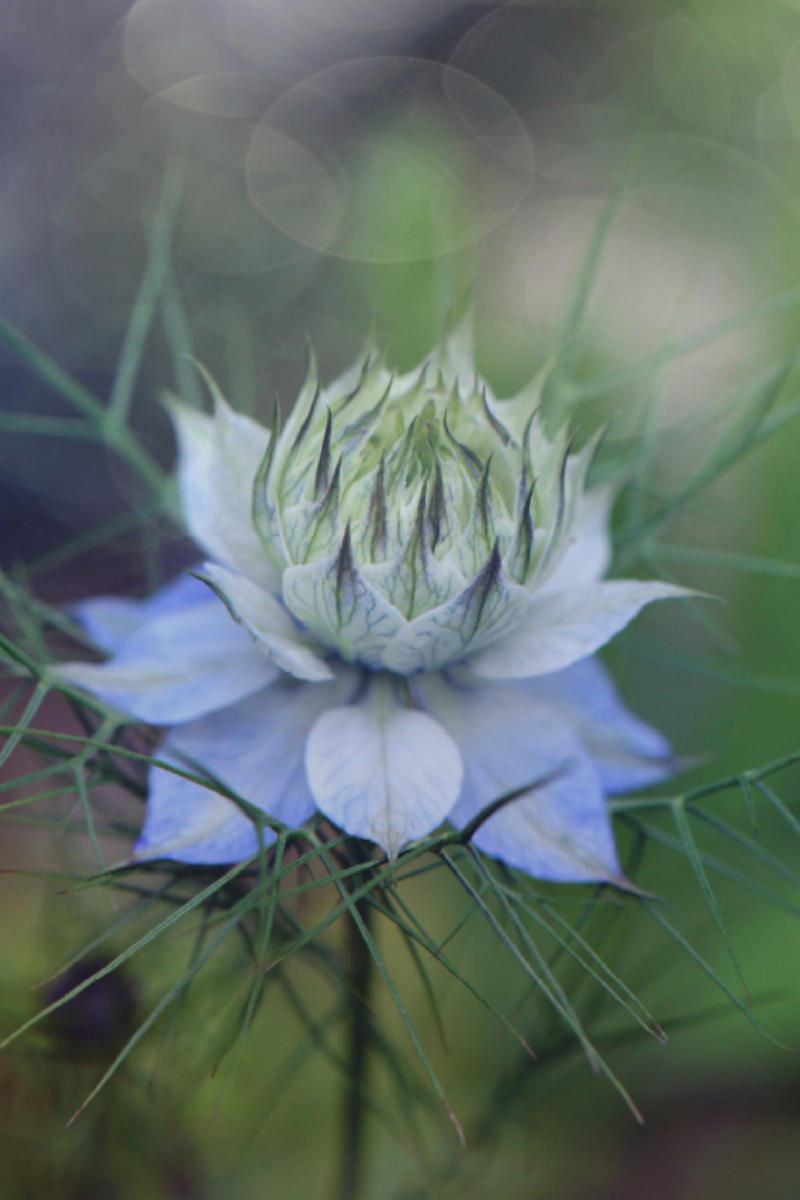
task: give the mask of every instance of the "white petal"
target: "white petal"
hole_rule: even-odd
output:
[[[595,583],[603,578],[611,562],[612,550],[609,531],[610,513],[616,492],[608,486],[581,493],[577,499],[574,517],[567,535],[563,552],[555,560],[536,590],[537,597],[560,591]]]
[[[485,646],[506,634],[512,637],[532,601],[526,589],[514,583],[490,561],[479,575],[458,595],[446,603],[415,619],[400,631],[384,651],[383,663],[389,670],[406,675],[421,671],[431,671]],[[491,569],[493,581],[485,579]]]
[[[329,707],[346,701],[361,678],[356,670],[339,666],[334,681],[313,685],[282,677],[276,683],[241,702],[172,730],[157,757],[202,774],[204,770],[237,794],[290,827],[297,827],[316,809],[306,778],[304,762],[305,743],[312,724]],[[147,820],[136,850],[137,857],[172,857],[182,861],[214,863],[236,861],[258,848],[253,824],[235,804],[203,787],[163,771],[152,770]],[[270,830],[264,829],[266,841],[271,840]]]
[[[462,793],[448,819],[461,828],[488,805],[508,792],[524,788],[554,772],[563,771],[550,783],[504,806],[481,826],[472,840],[481,850],[539,878],[564,882],[619,879],[620,871],[599,776],[575,732],[555,712],[531,697],[518,683],[459,686],[439,676],[419,676],[412,684],[425,706],[452,735],[461,750],[465,770]]]
[[[660,732],[639,719],[628,710],[620,698],[609,674],[597,657],[582,660],[563,671],[525,681],[522,685],[531,696],[553,707],[575,730],[597,766],[604,791],[609,794],[645,787],[664,779],[675,771],[675,761],[669,742]]]
[[[279,586],[278,574],[270,562],[252,521],[252,493],[255,478],[269,442],[269,431],[252,419],[236,412],[217,394],[215,398],[215,410],[213,418],[174,401],[170,406],[179,445],[178,480],[184,517],[190,534],[210,556],[274,590]]]
[[[203,576],[208,577],[223,600],[280,669],[301,679],[319,681],[333,678],[333,674],[325,662],[303,643],[298,628],[281,602],[259,585],[218,565],[209,563],[204,565]]]
[[[176,724],[222,708],[266,686],[276,678],[279,670],[254,643],[247,631],[233,621],[222,602],[216,599],[161,617],[137,629],[114,658],[105,664],[65,663],[50,668],[53,674],[101,698],[108,704],[151,724]]]
[[[70,613],[98,647],[110,653],[115,653],[139,627],[156,617],[179,611],[198,603],[208,603],[208,591],[197,579],[182,573],[177,579],[145,600],[136,600],[115,596],[94,597],[71,606]]]
[[[592,654],[628,624],[645,605],[660,599],[685,597],[694,594],[690,590],[658,581],[613,580],[533,598],[531,605],[520,624],[512,633],[471,658],[469,662],[470,669],[484,678],[522,678],[546,674],[563,669],[575,662]]]
[[[332,709],[322,715],[311,730],[306,751],[306,766],[310,787],[320,810],[349,834],[377,842],[393,860],[407,842],[427,835],[443,821],[459,793],[463,771],[460,753],[450,736],[429,716],[400,705],[391,693],[392,683],[385,677],[374,678],[366,698],[357,705]]]
[[[336,553],[316,562],[287,568],[283,576],[283,596],[286,606],[299,621],[326,646],[336,649],[345,661],[358,661],[376,668],[381,668],[383,652],[396,633],[407,625],[405,619],[390,602],[366,581],[356,566],[347,540]]]

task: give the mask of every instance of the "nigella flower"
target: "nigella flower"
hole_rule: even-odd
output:
[[[79,610],[86,629],[112,656],[105,664],[68,663],[56,668],[59,676],[142,721],[169,727],[159,756],[172,764],[200,770],[290,827],[298,826],[318,810],[349,834],[379,843],[391,858],[447,820],[461,828],[501,795],[531,788],[490,816],[473,836],[478,848],[540,878],[565,881],[609,880],[620,877],[605,795],[652,783],[668,773],[670,753],[666,740],[627,711],[594,653],[651,601],[685,593],[660,581],[601,580],[608,567],[611,490],[585,488],[593,445],[572,453],[565,429],[550,437],[538,413],[535,384],[511,400],[497,401],[478,378],[458,332],[427,363],[407,376],[394,377],[372,350],[330,388],[320,389],[313,365],[285,427],[268,429],[231,409],[214,387],[214,415],[172,404],[179,446],[178,482],[187,529],[209,557],[198,578],[185,577],[144,603],[100,597]],[[133,856],[209,864],[235,862],[257,849],[254,825],[232,801],[178,775],[153,769],[146,822]]]

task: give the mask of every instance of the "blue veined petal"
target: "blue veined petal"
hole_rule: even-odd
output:
[[[429,548],[425,534],[414,528],[408,537],[406,543],[394,557],[383,563],[364,565],[361,570],[363,578],[398,609],[409,621],[436,606],[442,605],[464,589],[465,578],[451,564],[438,561]]]
[[[461,828],[501,795],[532,784],[554,772],[560,772],[552,782],[504,806],[481,826],[472,840],[479,849],[538,878],[559,882],[618,881],[621,875],[599,774],[574,730],[555,711],[531,696],[524,685],[472,683],[435,674],[415,677],[411,688],[427,711],[450,733],[461,751],[464,764],[464,783],[457,803],[449,815],[450,822]]]
[[[358,704],[330,709],[321,716],[311,731],[306,748],[306,766],[310,788],[321,811],[349,834],[377,842],[393,860],[407,842],[427,835],[443,821],[459,793],[462,776],[461,756],[453,740],[432,717],[404,706],[393,695],[391,680],[385,676],[373,676],[366,697]]]
[[[219,393],[214,391],[214,416],[206,415],[176,401],[170,403],[170,412],[175,426],[179,449],[178,479],[183,515],[190,534],[209,556],[253,579],[273,591],[279,589],[279,577],[270,562],[252,521],[252,497],[254,482],[269,441],[269,431],[257,422],[232,410]]]
[[[283,574],[283,599],[290,612],[325,645],[336,650],[347,661],[359,661],[377,669],[383,666],[383,652],[396,633],[407,626],[406,620],[389,601],[365,580],[355,561],[348,529],[337,552],[316,562],[289,567]]]
[[[334,680],[313,685],[282,676],[276,683],[241,702],[172,730],[157,757],[201,774],[205,771],[241,797],[291,827],[299,826],[316,808],[305,776],[304,753],[309,730],[323,711],[346,701],[360,681],[359,671],[339,665]],[[219,863],[236,861],[257,849],[257,840],[252,823],[234,803],[193,782],[153,768],[150,777],[150,793],[144,829],[135,850],[136,857],[167,857],[194,863]],[[266,841],[272,840],[269,829],[264,829]]]
[[[547,674],[564,669],[580,659],[590,656],[630,622],[645,605],[657,600],[695,595],[691,590],[659,581],[614,580],[534,597],[524,617],[511,633],[469,659],[469,667],[475,674],[488,679],[517,679]]]
[[[303,638],[297,626],[284,606],[277,598],[254,582],[214,563],[206,563],[203,569],[213,588],[280,669],[298,678],[313,681],[320,681],[333,678],[333,673],[321,658],[307,645],[309,638]]]
[[[74,661],[49,668],[54,675],[93,694],[111,706],[151,724],[170,725],[189,720],[229,705],[263,688],[276,678],[280,671],[254,643],[249,633],[234,621],[221,601],[214,599],[156,619],[140,627],[111,660],[100,665]]]
[[[502,567],[499,553],[496,548],[489,556],[483,568],[467,587],[449,601],[413,620],[398,632],[383,652],[383,663],[388,669],[404,675],[435,670],[502,637],[505,645],[507,631],[512,639],[532,601],[526,589],[509,579]]]
[[[116,596],[100,596],[79,602],[69,608],[70,613],[97,646],[109,653],[116,653],[134,632],[141,626],[157,617],[180,611],[196,604],[208,602],[208,591],[201,582],[189,575],[181,574],[175,580],[146,599],[137,600]]]
[[[575,730],[598,768],[604,792],[611,794],[649,786],[666,778],[676,771],[676,762],[670,745],[664,735],[635,716],[623,703],[608,672],[597,657],[583,660],[560,672],[524,681],[522,686],[534,698],[555,708]]]

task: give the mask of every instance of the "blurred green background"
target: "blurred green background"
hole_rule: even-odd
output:
[[[140,287],[161,288],[160,318],[146,332],[132,424],[164,465],[175,453],[159,393],[198,386],[176,349],[188,339],[236,406],[266,419],[275,391],[287,409],[302,379],[309,336],[326,380],[350,363],[370,323],[402,370],[428,353],[453,307],[472,288],[478,365],[500,396],[509,394],[546,361],[605,200],[625,174],[643,122],[651,119],[603,253],[579,345],[571,347],[576,382],[610,376],[576,418],[585,428],[611,416],[610,440],[629,437],[645,402],[658,436],[695,421],[691,436],[666,440],[651,477],[654,495],[678,487],[719,436],[738,386],[798,343],[800,308],[787,302],[688,352],[686,340],[800,286],[800,5],[795,0],[493,4],[422,0],[227,0],[123,0],[109,4],[3,0],[1,312],[101,397],[108,397]],[[418,1139],[401,1120],[369,1122],[368,1196],[377,1200],[506,1196],[547,1200],[793,1200],[800,1195],[800,1068],[797,1057],[763,1039],[695,963],[631,905],[607,929],[601,905],[586,930],[671,1035],[667,1047],[630,1035],[630,1024],[602,1009],[596,1021],[612,1062],[647,1119],[643,1129],[571,1044],[523,1067],[500,1026],[443,973],[432,969],[447,1047],[407,951],[388,930],[378,931],[410,1013],[468,1136],[463,1153],[436,1102],[416,1100]],[[201,978],[172,1026],[162,1019],[75,1125],[64,1127],[131,1031],[160,998],[192,944],[191,928],[157,941],[64,1023],[44,1025],[0,1056],[0,1196],[103,1200],[167,1197],[304,1200],[333,1194],[342,1080],[298,1019],[299,995],[327,1045],[341,1045],[335,994],[310,964],[297,962],[270,986],[232,1083],[222,1054],[250,982],[245,954],[231,945]],[[712,781],[800,748],[800,473],[800,425],[791,422],[709,490],[664,533],[660,570],[725,600],[702,611],[647,615],[607,655],[631,707],[666,731],[680,756],[701,756],[688,782]],[[154,520],[123,528],[142,493],[102,446],[20,432],[26,414],[65,416],[67,406],[5,355],[0,482],[3,568],[28,571],[40,595],[56,603],[103,591],[143,591],[192,560],[192,549]],[[38,985],[118,919],[130,902],[21,874],[92,867],[86,842],[10,819],[0,829],[2,1029],[9,1031],[42,1003]],[[714,889],[761,1025],[775,1040],[800,1048],[800,959],[794,883],[770,877],[783,909],[719,875]],[[684,857],[650,844],[640,879],[740,999],[746,995]],[[533,1044],[559,1045],[511,959],[474,914],[452,945],[453,956],[502,1011],[519,1017]],[[408,885],[407,899],[444,938],[465,910],[456,886],[436,875]],[[800,875],[798,844],[767,805],[758,805],[758,842]],[[396,1011],[376,986],[376,1021],[420,1076]],[[747,831],[747,810],[739,792],[723,792],[708,809]],[[401,1110],[385,1065],[375,1063],[372,1084],[390,1112]],[[792,805],[800,773],[782,775],[778,791]],[[648,367],[613,381],[615,367],[649,356]],[[151,251],[170,232],[171,260]],[[783,396],[795,400],[798,378],[790,375]],[[702,847],[720,854],[710,826]],[[97,955],[126,945],[113,935]],[[745,869],[732,845],[725,861]]]

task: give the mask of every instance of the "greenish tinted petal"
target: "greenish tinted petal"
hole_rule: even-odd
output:
[[[277,415],[271,440],[263,429],[246,452],[242,445],[253,428],[217,398],[214,420],[191,413],[178,419],[185,445],[186,501],[195,514],[189,522],[223,565],[277,594],[280,585],[287,610],[316,638],[347,661],[406,674],[434,669],[484,651],[511,634],[528,608],[522,587],[534,601],[597,582],[608,566],[611,491],[586,494],[586,477],[600,434],[574,453],[566,425],[549,432],[536,409],[550,365],[513,400],[497,401],[475,371],[468,321],[450,333],[427,361],[405,376],[392,376],[373,347],[368,345],[348,372],[322,390],[312,358],[298,402],[281,431]],[[225,463],[225,479],[241,491],[252,483],[252,519],[240,548],[225,523],[231,504],[203,490]],[[586,638],[579,628],[572,641],[589,653],[612,633]],[[588,616],[574,596],[575,620],[584,626]],[[526,646],[540,634],[526,627]],[[563,647],[551,656],[565,666]],[[264,550],[252,554],[254,533]]]
[[[512,542],[514,534],[514,524],[497,504],[493,498],[490,480],[491,461],[489,460],[476,487],[470,517],[463,533],[446,556],[445,561],[452,564],[466,580],[474,578],[481,570],[496,544],[502,557]]]
[[[597,582],[604,576],[610,564],[612,549],[609,525],[611,509],[615,498],[615,488],[603,487],[580,493],[576,497],[573,516],[559,554],[554,556],[543,576],[536,581],[537,596]]]
[[[385,476],[385,454],[382,453],[377,466],[372,475],[362,481],[362,505],[365,509],[365,515],[354,534],[354,545],[355,553],[361,561],[372,562],[381,562],[387,558],[389,535],[389,516],[386,497]]]
[[[390,670],[406,675],[422,671],[432,671],[478,650],[509,633],[519,625],[531,603],[528,592],[509,579],[503,570],[498,550],[494,549],[483,568],[467,587],[445,604],[415,619],[394,638],[383,654],[383,664]]]
[[[427,489],[423,484],[418,501],[416,520],[404,547],[393,560],[379,565],[366,564],[362,569],[363,577],[391,602],[407,620],[412,620],[418,615],[444,603],[463,588],[465,580],[451,565],[437,561],[430,549],[430,532],[428,521]]]
[[[593,531],[599,519],[607,521],[610,514],[610,498],[605,491],[593,499],[601,503],[586,508],[583,503],[586,476],[603,433],[601,429],[577,454],[564,453],[557,490],[554,494],[555,507],[546,524],[547,535],[540,553],[535,557],[535,565],[531,578],[533,585],[538,588],[544,580],[550,577],[574,541],[578,531],[579,522],[584,526],[589,525]],[[594,541],[591,571],[600,552],[604,549],[610,558],[610,545],[603,547]],[[588,571],[579,569],[576,573],[586,579]],[[583,560],[583,552],[572,556],[573,560]],[[608,563],[607,557],[603,564],[603,570],[607,569]],[[600,576],[592,575],[593,581]]]
[[[280,507],[274,492],[275,463],[282,436],[279,432],[280,424],[280,410],[276,399],[274,409],[274,434],[269,443],[253,480],[251,492],[251,520],[266,554],[275,568],[279,578],[285,568],[291,561],[284,536]]]
[[[440,369],[446,380],[450,381],[458,379],[466,387],[472,385],[477,378],[474,350],[474,329],[472,317],[469,313],[462,318],[445,330],[445,334],[434,351],[433,360]]]
[[[527,578],[533,554],[535,535],[531,505],[533,494],[533,487],[531,485],[522,503],[517,519],[517,524],[514,535],[504,558],[503,565],[508,575],[517,583],[524,584]]]
[[[526,431],[530,432],[531,419],[534,418],[534,441],[539,446],[544,440],[543,425],[538,416],[543,390],[549,376],[553,370],[554,360],[549,360],[537,373],[514,397],[499,400],[487,389],[486,403],[493,417],[511,437],[514,444],[519,447],[525,442],[527,435]]]
[[[309,355],[306,376],[303,384],[282,430],[276,455],[275,468],[276,477],[285,480],[290,473],[295,459],[307,460],[304,442],[311,428],[321,393],[314,350],[309,346]]]
[[[346,662],[358,661],[377,669],[381,669],[383,652],[392,639],[407,623],[399,611],[365,579],[355,563],[348,529],[337,553],[317,562],[292,567],[283,572],[283,601],[292,614],[325,645],[336,650]]]

